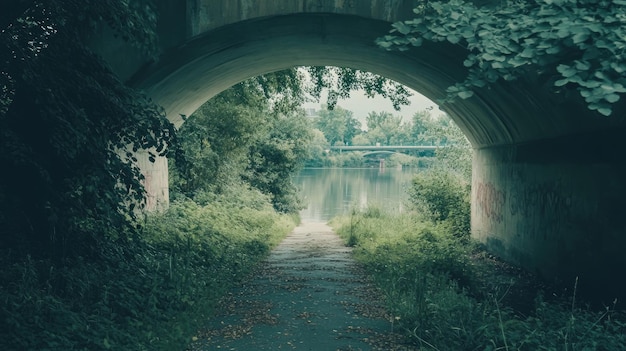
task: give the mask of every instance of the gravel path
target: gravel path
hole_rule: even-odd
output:
[[[345,247],[342,241],[326,224],[308,222],[298,227],[278,246],[274,249],[266,261],[262,263],[250,280],[232,292],[220,305],[218,313],[209,323],[206,330],[201,331],[190,349],[195,351],[224,350],[418,350],[402,343],[402,338],[392,332],[391,319],[382,306],[382,299],[350,257],[350,248]]]

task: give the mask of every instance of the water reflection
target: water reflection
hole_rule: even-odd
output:
[[[353,207],[364,208],[370,203],[392,211],[403,211],[407,199],[406,190],[416,170],[412,169],[397,169],[393,168],[381,169],[376,168],[354,169],[339,168],[337,169],[304,169],[295,179],[295,183],[299,187],[308,207],[300,213],[303,221],[327,221],[337,215],[348,213]]]

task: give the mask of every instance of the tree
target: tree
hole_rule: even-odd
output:
[[[436,156],[440,166],[446,171],[454,174],[461,179],[462,184],[469,187],[471,182],[472,170],[472,150],[471,145],[461,130],[447,115],[439,116],[437,121],[429,132],[430,138],[437,141],[438,145],[446,146],[436,149]]]
[[[347,118],[346,125],[346,130],[344,134],[344,142],[348,145],[352,144],[354,138],[362,133],[362,129],[361,122],[353,116],[353,112],[349,111],[350,112]]]
[[[357,135],[353,140],[352,144],[356,146],[367,146],[372,145],[372,142],[369,137],[368,133],[364,133]]]
[[[426,140],[432,140],[437,145],[446,145],[436,150],[436,160],[429,169],[415,176],[409,189],[409,195],[411,203],[428,218],[436,222],[441,221],[445,222],[451,232],[456,235],[464,237],[469,236],[471,228],[470,223],[471,214],[470,207],[470,197],[472,165],[472,150],[469,142],[460,129],[452,121],[448,116],[442,116],[434,121],[430,118],[426,119],[427,114],[418,113],[414,115],[414,119],[428,121],[427,126],[419,135]]]
[[[370,139],[383,144],[384,145],[391,145],[392,140],[399,142],[402,142],[402,116],[395,116],[388,112],[377,112],[371,111],[366,118]]]
[[[316,121],[316,127],[323,132],[326,138],[331,145],[335,145],[338,141],[344,144],[350,144],[354,136],[360,133],[361,127],[360,122],[353,117],[353,113],[340,107],[336,107],[334,110],[324,109],[320,111]]]
[[[150,53],[156,41],[154,30],[156,21],[152,7],[139,1],[131,2],[110,1],[10,0],[0,4],[0,147],[3,151],[0,155],[3,170],[0,174],[0,247],[10,247],[22,253],[48,256],[58,259],[95,252],[103,241],[113,238],[122,239],[125,228],[132,232],[135,206],[143,201],[144,195],[140,173],[134,162],[134,155],[123,150],[149,150],[164,155],[175,140],[175,129],[165,118],[163,111],[137,92],[125,86],[84,43],[95,23],[104,20],[120,35]]]
[[[306,162],[305,167],[320,167],[324,166],[323,161],[326,155],[326,150],[328,150],[330,146],[323,133],[318,129],[312,129],[312,138],[309,147],[308,152],[309,158]]]
[[[391,118],[391,113],[383,111],[379,112],[371,111],[366,117],[366,124],[368,128],[368,130],[371,130],[376,128],[382,125],[387,119]]]
[[[402,122],[397,131],[392,137],[389,141],[390,145],[412,145],[412,140],[410,132],[411,132],[411,122]]]
[[[611,115],[613,106],[626,91],[626,57],[624,53],[626,46],[626,29],[624,25],[626,13],[626,0],[563,0],[507,1],[479,8],[470,1],[452,0],[447,2],[435,1],[422,3],[414,10],[417,18],[395,23],[390,34],[378,39],[378,44],[384,48],[406,50],[411,46],[421,46],[424,40],[436,42],[449,42],[467,49],[467,56],[464,64],[469,70],[467,79],[448,88],[449,97],[470,98],[474,90],[500,80],[512,81],[528,74],[538,74],[551,80],[555,90],[565,93],[574,89],[584,99],[589,109],[606,116]]]
[[[193,199],[206,198],[207,193],[218,194],[235,186],[249,186],[257,189],[269,196],[275,209],[281,212],[297,212],[301,206],[291,178],[304,163],[310,149],[309,145],[313,137],[312,127],[302,111],[291,103],[301,98],[297,88],[287,90],[267,83],[282,73],[272,73],[270,77],[260,76],[241,82],[208,101],[197,110],[182,126],[179,133],[180,145],[172,161],[171,176],[172,191]],[[279,100],[286,102],[277,104]]]
[[[432,118],[430,111],[424,110],[425,111],[416,112],[412,117],[410,132],[411,138],[415,144],[425,144],[424,135],[427,131],[429,129],[429,125]]]
[[[385,145],[391,145],[392,141],[399,138],[401,133],[402,121],[402,116],[397,116],[391,115],[377,128],[380,128],[382,132],[385,137]]]
[[[271,196],[272,204],[276,210],[282,213],[296,213],[303,208],[297,189],[294,184],[292,178],[302,167],[306,158],[309,157],[309,145],[313,138],[313,133],[308,121],[301,109],[289,115],[280,115],[273,120],[268,132],[257,140],[251,147],[249,151],[249,162],[244,179],[254,187]]]
[[[223,188],[239,181],[248,164],[248,151],[252,144],[269,128],[272,116],[267,109],[268,105],[261,90],[257,90],[255,95],[250,87],[251,82],[244,82],[220,94],[201,106],[181,127],[179,133],[180,145],[171,161],[170,179],[174,197],[178,193],[193,199],[197,193],[208,192],[220,193]]]

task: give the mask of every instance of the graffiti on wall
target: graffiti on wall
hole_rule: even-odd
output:
[[[513,191],[510,189],[503,191],[490,182],[486,183],[478,182],[476,190],[476,197],[475,199],[477,208],[482,215],[499,223],[503,220],[507,210],[513,216],[519,215],[525,217],[533,215],[553,221],[559,218],[568,217],[571,205],[571,198],[563,195],[561,184],[557,182],[542,183],[529,186],[521,186]]]
[[[556,181],[529,185],[517,183],[507,189],[502,189],[489,182],[476,184],[475,204],[478,214],[487,218],[496,223],[501,223],[508,216],[519,216],[523,218],[533,218],[531,222],[526,222],[525,232],[541,236],[545,239],[549,236],[563,231],[571,221],[572,217],[571,213],[572,201],[560,182]]]
[[[481,182],[477,184],[476,195],[476,204],[478,209],[484,216],[493,220],[499,223],[503,220],[503,214],[506,203],[506,193],[498,189],[491,183],[483,183]]]
[[[510,197],[509,208],[511,215],[520,215],[525,217],[531,213],[537,213],[543,217],[563,216],[568,214],[571,204],[571,198],[564,196],[559,182],[551,182],[525,187],[523,191],[512,193]]]
[[[147,209],[151,209],[155,208],[156,204],[156,200],[154,194],[153,182],[152,175],[150,172],[146,172],[144,175],[143,183],[145,192],[145,204],[144,204]]]

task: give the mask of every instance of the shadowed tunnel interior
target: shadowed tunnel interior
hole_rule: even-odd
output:
[[[617,267],[626,267],[626,259],[620,254],[626,246],[625,225],[616,209],[626,209],[626,197],[624,156],[614,153],[623,148],[624,119],[619,117],[623,107],[617,106],[615,118],[603,118],[588,111],[583,103],[570,92],[555,93],[550,90],[551,79],[543,77],[527,77],[523,80],[479,89],[472,98],[441,105],[465,133],[474,148],[472,191],[472,235],[501,257],[548,277],[568,279],[579,275],[582,285],[605,287],[622,291],[609,273]],[[171,46],[156,63],[145,65],[130,77],[129,84],[143,90],[166,110],[169,119],[177,125],[182,123],[181,115],[190,115],[208,99],[242,80],[262,74],[296,66],[343,66],[371,72],[399,82],[435,101],[442,99],[448,86],[464,79],[466,72],[463,62],[466,53],[463,48],[450,44],[429,44],[404,52],[383,50],[374,44],[375,39],[387,33],[394,18],[378,19],[349,14],[308,12],[267,16],[241,15],[241,20],[210,28],[202,33],[193,23],[185,41]],[[163,159],[153,164],[143,161],[141,166],[146,175],[148,192],[157,200],[167,203],[167,161]],[[102,51],[116,69],[115,60],[105,47]],[[117,66],[119,72],[133,68]]]

